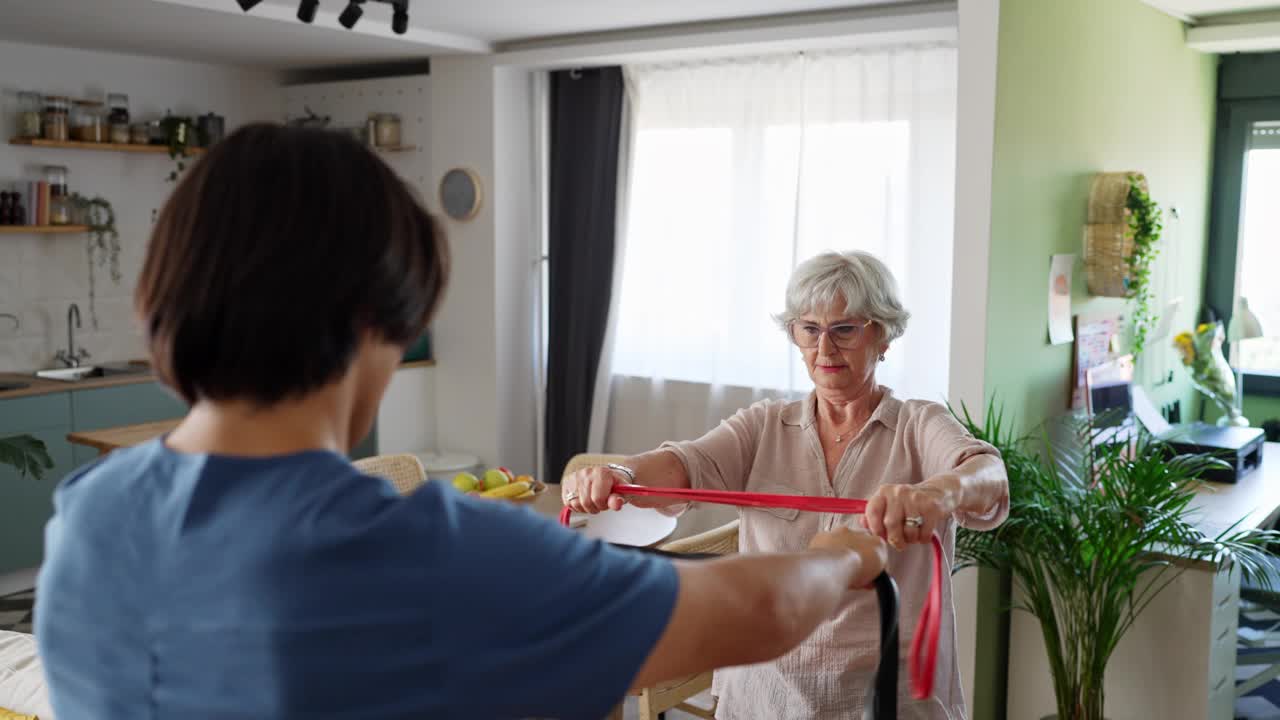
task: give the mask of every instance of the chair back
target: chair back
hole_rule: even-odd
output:
[[[424,467],[417,456],[410,454],[393,454],[368,457],[356,461],[352,464],[364,474],[381,477],[387,480],[403,495],[411,494],[426,482],[427,477]]]

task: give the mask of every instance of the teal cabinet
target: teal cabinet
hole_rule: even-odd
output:
[[[71,394],[73,424],[75,431],[87,431],[183,417],[189,411],[186,404],[157,383],[137,384],[77,391]]]
[[[186,404],[157,383],[138,384],[77,391],[71,394],[72,431],[81,432],[184,417],[188,410]],[[79,445],[73,445],[73,458],[77,466],[90,462],[99,455],[95,449]]]
[[[370,432],[361,442],[351,449],[349,455],[351,460],[356,460],[372,456],[377,454],[377,428],[375,423]]]
[[[55,467],[41,481],[20,477],[12,468],[0,467],[0,573],[39,565],[42,560],[43,529],[53,511],[52,494],[58,482],[76,468],[96,459],[99,455],[94,449],[69,443],[66,438],[72,431],[85,431],[181,417],[188,411],[186,405],[158,384],[148,382],[131,385],[69,391],[24,398],[0,399],[0,436],[30,434],[45,442]]]
[[[40,480],[21,476],[12,468],[0,465],[0,573],[38,566],[42,560],[43,536],[44,527],[52,513],[52,493],[58,482],[76,466],[71,446],[65,438],[71,429],[70,393],[57,393],[40,396],[0,400],[0,436],[29,434],[44,442],[55,466]]]

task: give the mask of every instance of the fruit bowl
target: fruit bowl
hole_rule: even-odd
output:
[[[524,475],[517,476],[506,468],[499,468],[485,472],[481,479],[470,473],[459,473],[454,479],[452,484],[456,489],[469,495],[487,499],[495,499],[515,501],[531,501],[547,489],[546,484],[535,480],[532,476]]]

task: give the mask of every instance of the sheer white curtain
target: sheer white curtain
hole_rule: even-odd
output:
[[[806,393],[811,386],[799,357],[770,318],[782,309],[785,285],[795,264],[823,250],[863,249],[879,255],[893,269],[912,319],[906,335],[892,347],[878,377],[901,397],[944,398],[948,372],[955,140],[956,51],[953,47],[927,46],[626,67],[630,108],[630,167],[626,178],[625,253],[617,283],[619,292],[610,375],[613,380],[606,447],[630,452],[667,438],[695,435],[741,406],[764,395]]]

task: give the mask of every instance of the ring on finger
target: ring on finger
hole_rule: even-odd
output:
[[[576,492],[569,492],[564,498],[564,502],[568,503],[573,501],[573,500],[577,499],[578,495]]]
[[[923,527],[925,521],[922,516],[912,516],[904,519],[903,523],[906,528],[919,528]]]

